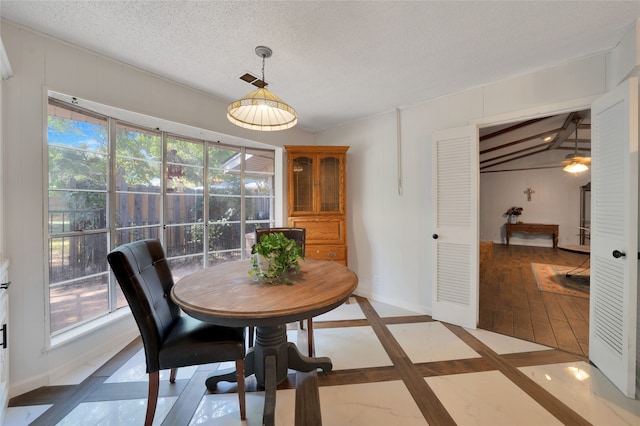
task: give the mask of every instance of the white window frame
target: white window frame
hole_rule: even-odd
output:
[[[129,307],[117,308],[115,293],[117,283],[109,268],[109,312],[97,316],[52,333],[50,327],[50,279],[49,275],[50,257],[47,251],[45,257],[46,267],[45,275],[46,319],[47,341],[44,349],[49,349],[66,343],[114,321],[129,317]],[[277,225],[279,190],[282,186],[281,159],[278,155],[278,150],[272,147],[267,148],[230,144],[221,144],[220,141],[196,138],[202,140],[205,160],[205,183],[208,164],[208,147],[213,146],[238,150],[242,162],[241,173],[241,195],[240,231],[243,236],[247,223],[253,224],[262,221],[246,220],[244,208],[246,201],[244,187],[246,150],[261,150],[273,152],[273,163],[270,217],[267,222]],[[116,123],[124,121],[109,113],[98,111],[92,108],[77,105],[76,98],[50,91],[48,96],[64,103],[66,99],[73,99],[71,107],[107,117],[108,129],[108,149],[109,163],[106,210],[107,222],[107,251],[111,250],[117,230],[115,226],[115,216],[116,194],[115,188],[116,138]],[[49,231],[49,193],[48,168],[49,146],[48,137],[44,144],[45,184],[47,188],[44,195],[45,217],[44,238],[46,248],[51,235]],[[173,131],[160,131],[162,139],[162,174],[166,169],[166,136],[195,140],[192,136]],[[159,238],[164,244],[166,237],[166,225],[164,216],[167,192],[163,181],[161,188],[161,218]],[[204,240],[204,268],[208,265],[210,253],[206,237]],[[240,256],[246,259],[247,253],[244,239],[241,239]],[[149,128],[148,123],[135,124],[130,118],[125,120],[141,128]],[[208,191],[204,191],[204,209],[208,210]],[[48,135],[48,112],[46,113],[45,135]],[[105,106],[106,111],[115,111],[115,109]],[[87,101],[87,105],[99,105]],[[48,99],[45,109],[50,105]],[[179,123],[172,123],[179,127]],[[208,221],[208,214],[204,216]]]

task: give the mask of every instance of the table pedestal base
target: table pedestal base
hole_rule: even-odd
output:
[[[313,358],[302,355],[294,343],[287,342],[286,325],[269,327],[257,327],[255,346],[250,348],[245,358],[245,377],[254,374],[258,385],[265,388],[265,402],[263,414],[263,426],[275,426],[275,400],[277,385],[283,382],[287,377],[288,368],[303,372],[309,372],[321,367],[324,373],[332,370],[332,364],[330,358],[326,357]],[[207,389],[214,390],[219,381],[235,382],[237,378],[234,368],[212,373],[205,382]]]
[[[257,327],[256,334],[255,346],[249,349],[245,359],[245,376],[255,375],[258,385],[266,388],[268,375],[274,375],[276,386],[284,381],[287,377],[287,372],[289,368],[297,371],[306,372],[321,368],[324,373],[332,370],[332,363],[329,357],[310,357],[302,355],[294,343],[287,342],[286,325],[269,327]],[[206,381],[206,385],[209,390],[214,390],[220,381],[236,382],[235,368],[214,372]],[[271,354],[276,358],[275,371],[267,372],[266,361]]]

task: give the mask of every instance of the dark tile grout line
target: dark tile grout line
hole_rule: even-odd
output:
[[[365,320],[340,320],[315,323],[316,328],[330,328],[371,326],[393,362],[393,366],[336,371],[318,376],[320,387],[344,384],[367,383],[402,379],[429,424],[456,424],[423,377],[495,370],[500,371],[525,392],[534,392],[532,397],[548,411],[560,419],[570,419],[573,424],[590,424],[522,373],[504,357],[497,354],[461,327],[442,323],[481,355],[482,359],[456,360],[413,364],[388,329],[386,324],[396,324],[434,321],[429,316],[423,315],[381,318],[366,298],[354,296],[365,315]],[[84,401],[136,353],[143,347],[139,336],[79,384],[74,386],[56,386],[44,387],[11,399],[9,407],[35,405],[28,400],[40,399],[39,404],[54,403],[51,407],[35,420],[31,425],[50,425],[59,422],[80,403]],[[181,391],[162,425],[174,424],[188,415],[192,418],[202,397],[208,393],[207,389],[197,390],[208,372],[199,368]],[[564,355],[551,356],[550,361],[522,363],[526,366],[585,359],[583,357],[554,350]],[[295,375],[290,375],[290,380],[277,389],[295,388]],[[369,374],[363,380],[364,372]],[[45,396],[51,397],[47,403]]]
[[[207,388],[203,385],[211,371],[205,371],[197,370],[188,382],[184,390],[179,393],[178,397],[162,422],[162,426],[172,426],[180,424],[186,419],[192,419],[196,412],[204,395],[208,392]]]
[[[402,380],[409,391],[418,407],[429,425],[457,425],[453,419],[433,390],[424,379],[416,367],[409,358],[368,300],[363,298],[357,298],[361,308],[392,362],[400,374]]]
[[[89,399],[90,395],[142,348],[141,338],[139,336],[83,381],[77,385],[63,386],[46,386],[36,390],[40,397],[48,396],[49,401],[42,401],[41,404],[54,403],[51,407],[36,419],[32,424],[50,425],[60,421],[81,403],[87,400],[96,401]],[[172,424],[164,422],[177,418],[175,413],[185,414],[184,404],[191,405],[191,400],[194,396],[193,391],[190,392],[189,398],[183,399],[185,394],[184,389],[179,394],[175,403],[162,424]],[[319,322],[319,328],[365,326],[369,326],[369,320],[348,320]],[[31,405],[29,401],[33,392],[14,397],[9,403],[10,407]],[[185,389],[190,387],[195,379],[201,376],[198,371],[186,384]],[[292,388],[289,378],[289,385],[284,384],[278,389]],[[205,387],[198,401],[208,392]],[[407,316],[407,321],[412,322],[417,320]],[[63,398],[56,398],[61,393],[65,394]],[[160,397],[164,386],[161,383]],[[197,403],[193,410],[192,416],[197,408]],[[143,397],[147,396],[145,391]]]
[[[484,361],[488,362],[492,370],[497,370],[526,393],[546,410],[565,424],[580,425],[592,425],[589,422],[557,398],[547,391],[486,345],[462,327],[449,324],[441,323],[481,356]],[[362,309],[392,360],[393,364],[397,365],[392,356],[397,355],[396,351],[400,351],[399,361],[403,362],[409,358],[389,331],[385,331],[378,326],[382,325],[386,330],[385,323],[396,323],[391,321],[387,322],[378,316],[377,312],[366,299],[358,298]],[[429,424],[449,424],[447,417],[440,417],[441,413],[432,413],[426,414],[420,403],[425,396],[419,393],[414,394],[405,379],[411,379],[403,375],[402,377]],[[572,359],[584,361],[584,357],[571,355]],[[423,374],[419,371],[415,371],[422,378]],[[455,423],[447,412],[454,425]],[[433,397],[437,399],[434,392]],[[446,411],[443,405],[439,404]],[[436,404],[437,409],[441,408]]]
[[[518,369],[462,327],[445,323],[441,323],[446,327],[470,347],[496,367],[496,369],[550,413],[564,424],[577,425],[592,425],[589,422]]]
[[[128,361],[142,346],[141,338],[136,338],[86,379],[73,388],[73,392],[69,397],[55,403],[29,425],[34,426],[48,426],[58,423],[67,415],[79,404],[107,380],[109,376]],[[9,405],[11,407],[11,400]]]

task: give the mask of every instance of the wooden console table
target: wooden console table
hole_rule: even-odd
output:
[[[518,223],[514,224],[506,223],[506,243],[508,246],[510,237],[512,233],[546,234],[551,234],[553,237],[553,246],[555,249],[558,245],[559,226],[556,224],[523,223]]]

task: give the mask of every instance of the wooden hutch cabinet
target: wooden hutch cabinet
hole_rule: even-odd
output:
[[[317,259],[332,260],[347,266],[346,205],[346,153],[349,147],[345,146],[284,146],[288,156],[288,226],[306,228],[306,257]]]

